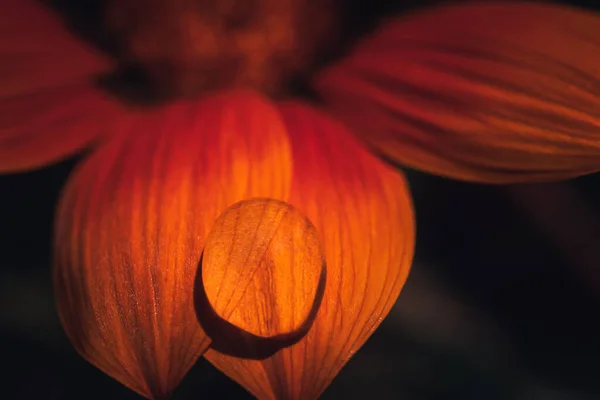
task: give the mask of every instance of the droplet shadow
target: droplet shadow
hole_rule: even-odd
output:
[[[239,328],[218,315],[208,300],[202,276],[202,255],[199,262],[194,285],[194,300],[197,319],[212,342],[210,347],[220,353],[241,358],[259,360],[266,359],[282,349],[293,345],[303,338],[308,332],[315,320],[322,301],[326,285],[326,265],[324,265],[320,276],[314,301],[310,312],[305,321],[299,328],[292,332],[266,338],[258,336]]]

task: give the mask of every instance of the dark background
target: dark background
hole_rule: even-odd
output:
[[[598,321],[600,298],[600,207],[600,175],[594,175],[563,183],[539,185],[484,186],[456,182],[409,171],[418,221],[417,253],[410,278],[392,313],[325,392],[323,399],[364,398],[417,400],[458,399],[588,400],[600,398],[600,325]],[[139,397],[86,362],[70,346],[59,324],[53,302],[49,263],[53,213],[58,194],[76,160],[71,160],[36,172],[0,177],[0,399],[135,399]],[[174,399],[211,398],[250,398],[246,392],[201,359],[175,394]],[[390,15],[413,5],[409,2],[351,0],[346,4],[354,36],[362,32],[382,15]],[[62,8],[92,17],[98,5],[91,1],[60,0]]]

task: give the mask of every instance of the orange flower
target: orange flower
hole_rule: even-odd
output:
[[[294,98],[277,102],[256,91],[232,89],[139,109],[124,104],[94,85],[98,77],[114,70],[118,63],[78,42],[52,13],[28,0],[1,0],[0,51],[4,60],[0,76],[0,172],[15,172],[40,167],[88,147],[93,150],[72,175],[62,195],[56,216],[54,282],[60,318],[70,340],[86,359],[133,390],[149,398],[167,398],[201,354],[260,399],[308,399],[318,397],[389,312],[409,274],[415,238],[414,218],[408,187],[401,172],[379,159],[370,149],[395,162],[453,178],[492,183],[562,179],[600,170],[597,80],[600,69],[599,38],[595,34],[600,18],[582,11],[546,4],[478,3],[440,7],[388,21],[340,61],[315,76],[314,87],[323,100],[318,106]],[[186,68],[182,79],[171,70],[165,80],[181,92],[181,85],[207,81]],[[273,89],[272,82],[264,83],[269,66],[243,75],[248,87]],[[263,64],[253,59],[252,69]]]

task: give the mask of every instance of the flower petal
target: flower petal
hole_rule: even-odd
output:
[[[599,15],[560,5],[504,2],[473,2],[435,8],[391,21],[358,46],[354,53],[319,76],[315,84],[329,107],[377,151],[396,162],[447,177],[482,182],[509,182],[550,180],[568,178],[600,170],[600,56]]]
[[[0,27],[0,110],[0,173],[25,170],[55,161],[80,149],[106,130],[106,125],[124,110],[94,86],[94,80],[101,74],[106,73],[113,68],[112,62],[78,40],[66,28],[61,20],[44,6],[29,0],[1,0]]]
[[[318,397],[345,364],[375,330],[394,304],[407,277],[413,254],[415,234],[413,210],[407,185],[402,175],[384,164],[361,147],[345,128],[305,106],[287,103],[282,109],[291,136],[295,167],[291,193],[289,202],[309,218],[318,230],[326,256],[327,279],[323,300],[314,322],[307,334],[296,343],[262,359],[237,357],[210,348],[205,355],[208,360],[260,399],[313,399]]]
[[[94,153],[75,173],[62,196],[57,216],[54,279],[58,308],[62,323],[75,348],[90,362],[128,387],[149,398],[164,398],[172,391],[210,342],[196,319],[193,297],[194,279],[206,237],[216,218],[230,205],[245,198],[261,196],[285,198],[289,194],[291,158],[286,131],[278,112],[260,97],[244,93],[233,93],[193,103],[180,103],[121,122],[122,135],[117,135]]]
[[[72,84],[78,82],[88,81],[92,78],[111,71],[114,66],[113,61],[97,52],[75,37],[61,18],[39,2],[30,0],[0,0],[0,52],[3,61],[0,65],[0,98],[4,99]]]
[[[128,113],[126,109],[96,89],[85,85],[65,87],[14,98],[0,99],[0,173],[24,171],[58,161],[97,141],[99,136],[111,134],[114,122]]]

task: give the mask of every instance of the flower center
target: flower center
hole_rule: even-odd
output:
[[[188,95],[219,88],[238,87],[257,89],[270,94],[281,92],[287,82],[308,72],[324,49],[332,43],[337,25],[332,4],[337,0],[146,0],[110,0],[107,18],[108,28],[121,39],[123,56],[131,64],[141,66],[157,86],[170,94]]]

